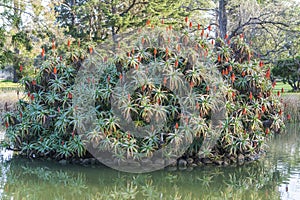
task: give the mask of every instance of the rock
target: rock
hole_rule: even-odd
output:
[[[153,162],[149,159],[142,159],[140,163],[144,166],[147,166],[153,164]]]
[[[219,165],[219,166],[223,164],[223,161],[221,160],[218,160],[214,161],[214,164]]]
[[[177,167],[177,160],[175,159],[169,159],[165,161],[165,164],[168,166],[173,167]]]
[[[67,164],[67,160],[63,159],[59,161],[59,164],[66,165]]]
[[[199,160],[196,162],[197,166],[203,166],[205,164]]]
[[[197,164],[196,163],[192,163],[191,166],[192,167],[197,167]]]
[[[83,159],[82,162],[83,165],[89,165],[90,163],[90,159]]]
[[[188,158],[187,161],[187,162],[190,166],[194,161],[194,159],[192,158]]]
[[[185,169],[187,165],[187,161],[183,159],[179,159],[178,163],[178,167],[185,167]]]
[[[245,158],[243,154],[239,154],[238,157],[238,162],[244,162]]]
[[[165,165],[165,161],[162,159],[157,159],[153,162],[156,164],[160,164],[158,165],[164,166]]]
[[[203,157],[202,162],[207,165],[208,164],[212,164],[213,162],[208,158],[204,158]]]
[[[96,159],[94,158],[92,158],[90,159],[91,165],[95,165],[96,163]]]
[[[128,165],[128,166],[135,167],[140,167],[141,165],[138,161],[130,160],[127,161]]]

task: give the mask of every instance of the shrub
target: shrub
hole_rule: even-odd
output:
[[[241,35],[231,40],[219,38],[215,39],[210,38],[210,26],[206,28],[200,26],[198,30],[194,30],[191,25],[178,33],[172,31],[171,26],[165,31],[148,27],[130,37],[121,53],[115,53],[100,60],[94,58],[98,50],[102,56],[101,49],[92,49],[89,44],[74,48],[68,42],[60,48],[61,56],[57,55],[58,50],[54,48],[47,53],[39,69],[39,73],[34,79],[28,78],[23,79],[28,98],[18,101],[18,113],[6,113],[4,120],[7,126],[6,137],[6,145],[20,150],[28,155],[48,156],[62,158],[90,156],[86,149],[94,149],[102,151],[111,150],[117,158],[133,158],[152,157],[155,152],[170,144],[176,147],[185,143],[192,143],[183,156],[192,157],[210,157],[215,158],[240,154],[260,153],[267,135],[273,132],[280,132],[284,126],[282,119],[283,108],[279,99],[272,94],[272,83],[270,79],[270,69],[263,66],[263,63],[252,57],[253,52]],[[130,120],[137,128],[149,130],[146,137],[141,138],[127,130],[121,130]],[[219,124],[214,124],[218,116],[217,109],[223,106],[223,117]],[[205,146],[207,139],[218,137],[217,143],[212,146]],[[124,92],[123,80],[130,85],[135,85],[129,93]],[[80,108],[92,106],[91,112],[95,115],[88,115]],[[181,148],[172,148],[163,153],[170,157],[173,151]],[[84,69],[95,70],[92,75],[103,74],[100,76],[90,76]],[[120,107],[120,114],[115,115],[114,106]],[[156,121],[163,121],[162,126],[155,128]],[[184,97],[178,96],[178,90],[185,91]],[[94,128],[90,130],[86,129],[88,122]],[[145,129],[148,124],[151,129]],[[152,78],[151,73],[157,75]],[[92,101],[86,101],[91,97]]]

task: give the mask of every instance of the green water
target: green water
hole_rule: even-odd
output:
[[[270,139],[268,153],[266,157],[258,161],[241,166],[219,167],[206,166],[183,171],[176,171],[164,170],[146,174],[131,174],[119,172],[108,168],[99,166],[95,167],[91,166],[87,167],[76,165],[61,165],[57,163],[43,161],[30,161],[25,159],[15,158],[11,157],[11,152],[4,151],[0,152],[0,168],[1,172],[0,181],[0,199],[7,199],[95,199],[188,199],[279,199],[300,199],[300,131],[299,124],[288,126],[288,134],[283,135]]]

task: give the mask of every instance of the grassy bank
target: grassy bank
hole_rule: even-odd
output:
[[[21,91],[23,89],[21,85],[18,83],[14,83],[10,81],[0,81],[0,92],[13,91],[17,91],[17,90]]]
[[[281,82],[277,82],[275,87],[273,91],[274,92],[281,91],[282,89],[283,88],[285,92],[291,92],[292,90],[292,88],[289,84]]]

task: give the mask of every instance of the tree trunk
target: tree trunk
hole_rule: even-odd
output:
[[[219,7],[218,16],[219,32],[219,36],[222,38],[224,38],[227,32],[227,18],[226,7],[228,3],[228,0],[219,0]]]

